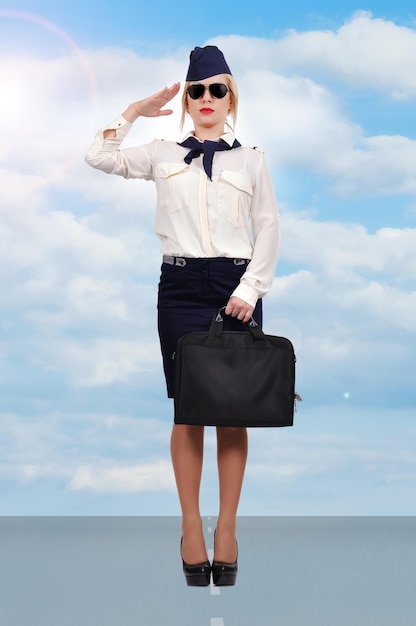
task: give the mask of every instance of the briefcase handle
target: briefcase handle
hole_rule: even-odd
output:
[[[226,306],[222,306],[219,310],[216,315],[213,319],[210,326],[209,333],[210,338],[216,338],[220,337],[223,331],[223,320],[224,320],[222,312],[225,310]],[[266,340],[266,336],[252,316],[247,324],[247,325],[254,338],[258,340]]]

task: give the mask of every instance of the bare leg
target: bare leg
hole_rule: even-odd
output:
[[[214,559],[220,561],[231,563],[236,559],[237,554],[235,538],[237,510],[243,481],[248,451],[247,430],[243,428],[217,427],[217,456],[219,480],[220,507],[216,530]]]
[[[207,555],[202,528],[202,522],[199,507],[199,497],[203,458],[204,432],[204,426],[179,425],[174,423],[171,438],[171,454],[180,504],[182,512],[182,530],[183,536],[182,557],[186,563],[191,564],[201,563],[207,561]]]

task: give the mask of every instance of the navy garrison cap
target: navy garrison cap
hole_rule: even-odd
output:
[[[230,68],[225,60],[223,53],[215,46],[197,47],[190,52],[190,62],[186,78],[186,81],[197,81],[205,79],[218,74],[231,74]]]

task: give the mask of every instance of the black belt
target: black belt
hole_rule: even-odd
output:
[[[199,258],[180,257],[165,255],[163,255],[163,262],[172,265],[181,266],[181,267],[185,266],[189,263],[204,261],[215,261],[219,259],[235,263],[233,265],[242,265],[247,264],[251,261],[248,259],[237,258],[219,257],[209,257],[201,259]]]

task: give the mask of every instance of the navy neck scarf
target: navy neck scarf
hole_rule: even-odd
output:
[[[236,139],[231,147],[225,140],[214,141],[206,140],[204,142],[200,142],[196,137],[190,135],[186,140],[178,144],[184,147],[191,148],[190,152],[184,157],[184,161],[188,164],[202,153],[203,153],[203,166],[206,173],[210,180],[212,180],[212,164],[215,151],[228,150],[242,146]]]

